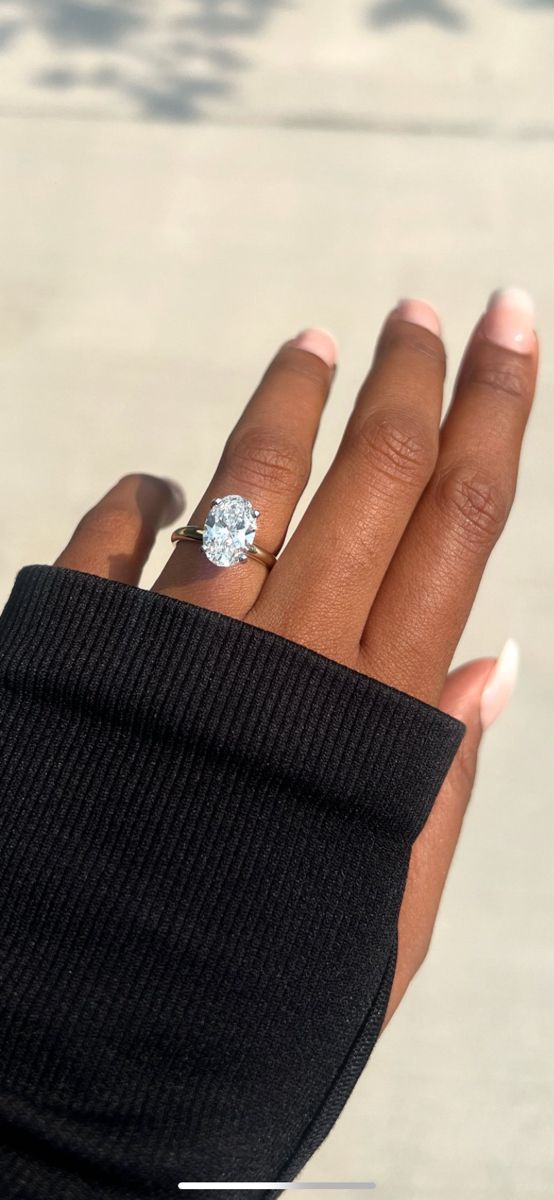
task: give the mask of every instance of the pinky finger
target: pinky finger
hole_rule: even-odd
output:
[[[138,473],[126,475],[84,515],[67,545],[55,562],[55,566],[69,568],[134,585],[138,583],[158,531],[162,527],[175,521],[184,508],[184,497],[179,486],[171,481],[151,475]]]

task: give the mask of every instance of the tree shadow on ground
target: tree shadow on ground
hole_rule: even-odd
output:
[[[230,94],[238,72],[249,67],[244,52],[244,40],[259,34],[275,11],[288,0],[178,0],[161,6],[156,0],[0,0],[0,54],[13,48],[26,34],[40,39],[42,64],[28,81],[32,86],[73,94],[92,89],[110,90],[114,96],[130,101],[137,117],[181,121],[201,120],[207,98]]]
[[[463,31],[469,24],[466,14],[462,10],[461,5],[452,3],[448,0],[376,0],[370,5],[367,15],[367,22],[375,28],[382,29],[398,25],[422,21],[438,26],[448,31]],[[536,9],[554,8],[554,0],[507,0],[506,7]]]
[[[202,120],[210,100],[230,96],[240,72],[249,68],[248,41],[259,35],[279,8],[298,6],[302,0],[0,0],[0,55],[10,53],[27,36],[33,39],[31,58],[35,63],[27,81],[38,97],[45,90],[94,104],[95,95],[125,103],[138,118],[182,122]],[[365,12],[366,23],[373,29],[382,31],[417,22],[430,24],[452,33],[463,32],[469,25],[462,0],[372,0]],[[506,13],[515,8],[539,11],[554,8],[554,0],[505,0]]]
[[[379,0],[370,7],[368,14],[368,22],[374,27],[381,29],[408,22],[425,21],[451,31],[457,31],[465,29],[467,25],[467,20],[464,14],[446,0]]]

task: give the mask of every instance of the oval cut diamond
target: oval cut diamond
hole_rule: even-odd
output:
[[[253,543],[257,527],[256,513],[251,503],[240,495],[229,495],[214,501],[205,520],[202,544],[205,554],[212,563],[218,566],[228,567],[246,559],[248,549]]]

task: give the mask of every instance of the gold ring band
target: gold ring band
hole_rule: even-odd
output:
[[[204,530],[192,525],[187,525],[173,531],[171,535],[171,542],[173,543],[186,540],[203,542]],[[245,551],[246,555],[256,560],[270,569],[274,566],[277,560],[274,554],[252,543]]]

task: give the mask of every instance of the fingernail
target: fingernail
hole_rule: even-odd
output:
[[[421,299],[401,299],[389,315],[389,319],[401,319],[424,328],[439,337],[443,336],[440,318],[432,306]]]
[[[288,343],[295,348],[303,350],[313,354],[320,358],[330,369],[336,365],[338,356],[338,347],[335,337],[328,331],[321,328],[310,328],[301,332]]]
[[[482,333],[492,342],[504,348],[524,354],[530,353],[534,347],[535,310],[532,298],[525,290],[517,287],[509,287],[494,291],[491,296],[481,323]]]
[[[488,729],[501,714],[507,705],[514,691],[517,681],[519,668],[520,654],[518,643],[511,637],[505,644],[491,672],[481,696],[480,709],[481,724],[484,731]]]
[[[173,499],[172,511],[172,515],[176,517],[184,510],[186,501],[185,495],[183,490],[179,483],[172,479],[163,476],[163,481],[170,491]]]

